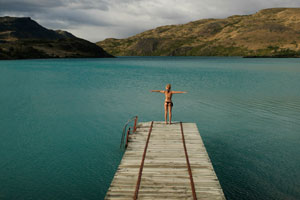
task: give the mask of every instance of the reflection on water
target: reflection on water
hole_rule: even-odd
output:
[[[227,199],[300,199],[300,160],[298,155],[300,151],[300,72],[299,59],[252,59],[230,58],[168,57],[123,57],[115,59],[83,59],[0,61],[0,199],[102,199],[105,195],[122,155],[119,146],[122,126],[132,115],[138,115],[141,121],[163,120],[163,95],[150,93],[150,89],[163,89],[167,83],[171,83],[174,90],[187,90],[188,94],[178,94],[174,96],[174,120],[196,122],[216,171]]]

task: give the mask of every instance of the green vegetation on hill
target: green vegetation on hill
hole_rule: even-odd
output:
[[[237,15],[229,17],[225,19],[205,19],[191,22],[186,24],[162,26],[155,29],[149,30],[125,39],[118,39],[110,38],[96,43],[104,49],[104,50],[113,55],[118,56],[235,56],[258,57],[300,57],[300,8],[274,8],[270,9],[265,9],[251,15]]]
[[[100,47],[88,41],[76,37],[70,33],[60,30],[56,31],[47,29],[37,23],[29,18],[4,17],[0,17],[0,59],[23,59],[46,58],[80,58],[87,57],[91,58],[108,57],[113,57]]]

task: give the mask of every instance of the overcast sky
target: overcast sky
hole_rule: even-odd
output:
[[[237,14],[251,14],[256,12],[260,9],[278,7],[300,7],[300,0],[206,0],[0,0],[0,16],[27,16],[32,18],[45,27],[53,29],[61,29],[69,31],[77,36],[94,42],[112,37],[117,38],[125,38],[149,29],[164,25],[173,24],[180,24],[204,18],[222,18]]]

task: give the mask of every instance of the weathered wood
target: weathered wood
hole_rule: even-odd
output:
[[[164,122],[154,122],[146,153],[138,194],[138,199],[193,199],[193,197],[184,149],[181,132],[180,124],[176,123],[169,125],[165,125]],[[182,123],[184,132],[185,143],[194,182],[197,199],[225,199],[224,195],[202,140],[195,123]],[[105,199],[133,199],[135,191],[145,146],[151,122],[138,123],[135,133],[130,135],[128,146],[112,182],[107,192]]]

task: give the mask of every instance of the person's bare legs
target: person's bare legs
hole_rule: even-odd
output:
[[[172,107],[170,103],[169,108],[169,124],[171,124],[172,112]]]
[[[166,102],[164,106],[165,110],[165,122],[167,125],[167,120],[168,106]]]

